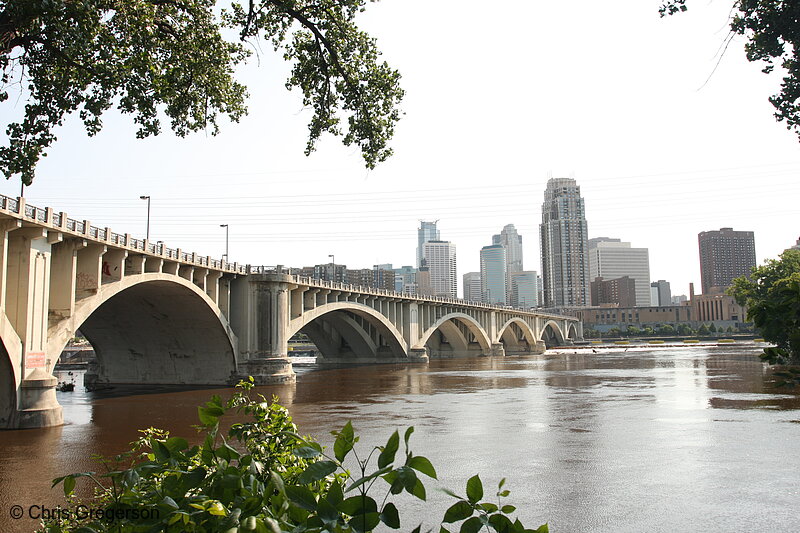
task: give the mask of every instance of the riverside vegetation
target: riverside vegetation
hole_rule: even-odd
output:
[[[96,485],[95,496],[85,507],[100,511],[86,518],[69,512],[44,523],[40,532],[256,532],[261,533],[300,532],[361,533],[381,528],[401,529],[401,511],[391,499],[405,492],[421,500],[426,500],[425,478],[437,479],[435,468],[427,458],[412,453],[409,447],[413,426],[404,431],[402,453],[400,434],[395,430],[384,446],[374,446],[364,458],[355,450],[358,439],[350,422],[336,433],[332,453],[310,438],[301,436],[285,408],[259,394],[252,397],[252,380],[240,382],[233,397],[225,403],[216,395],[198,410],[203,444],[190,447],[186,439],[149,427],[126,454],[102,461],[109,471],[103,474],[75,473],[55,479],[52,486],[60,484],[73,505],[79,503],[74,494],[77,479],[86,478]],[[483,483],[477,474],[467,481],[464,493],[442,490],[456,500],[446,511],[437,531],[473,533],[483,530],[504,533],[547,533],[547,524],[531,530],[512,516],[516,508],[502,502],[509,494],[500,480],[492,502],[485,500]],[[245,415],[248,421],[232,423],[225,438],[219,426],[222,417],[233,414]],[[422,524],[412,528],[403,522],[403,530],[420,533]]]

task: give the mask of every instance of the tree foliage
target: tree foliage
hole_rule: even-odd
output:
[[[779,92],[768,99],[776,109],[775,116],[778,121],[784,121],[788,128],[800,136],[800,72],[800,3],[795,0],[735,0],[731,6],[730,31],[728,40],[737,35],[744,36],[747,40],[744,47],[748,61],[764,61],[763,73],[772,73],[777,65],[785,72]],[[660,6],[661,16],[670,15],[687,10],[686,0],[669,0]]]
[[[398,73],[380,60],[375,41],[355,26],[355,15],[364,9],[366,0],[251,0],[245,4],[235,1],[225,9],[218,8],[216,0],[84,0],[80,1],[30,0],[0,0],[0,101],[13,107],[18,92],[25,102],[22,120],[7,125],[8,142],[0,148],[0,171],[8,178],[17,175],[28,185],[33,178],[36,164],[56,139],[54,131],[72,113],[78,114],[90,136],[100,132],[103,113],[113,106],[133,117],[139,138],[160,134],[164,117],[178,136],[205,129],[216,135],[221,114],[236,122],[246,113],[246,88],[234,78],[234,69],[251,55],[246,45],[268,42],[293,65],[286,87],[302,91],[304,105],[313,110],[305,154],[310,154],[322,133],[342,134],[344,144],[358,146],[369,169],[392,155],[388,143],[400,114],[398,106],[403,96]]]
[[[741,306],[746,306],[748,317],[760,331],[765,340],[775,344],[775,348],[767,348],[762,358],[773,364],[800,364],[800,250],[789,249],[783,252],[777,260],[769,260],[763,265],[753,269],[751,279],[741,277],[734,280],[729,292]]]
[[[427,458],[412,453],[408,445],[414,427],[406,429],[402,439],[396,430],[384,446],[374,447],[365,457],[357,452],[358,439],[350,422],[336,433],[332,453],[313,440],[299,435],[285,408],[260,396],[250,398],[251,382],[241,382],[239,392],[225,404],[217,395],[198,410],[205,435],[202,445],[190,447],[187,440],[150,428],[129,453],[116,458],[106,474],[78,473],[55,479],[53,485],[62,484],[66,496],[73,495],[77,479],[89,478],[100,488],[94,501],[85,507],[96,511],[91,517],[65,511],[44,524],[42,532],[87,531],[123,533],[145,531],[173,532],[362,533],[381,527],[420,533],[422,527],[411,528],[401,522],[401,513],[392,499],[404,493],[421,500],[428,498],[423,478],[437,479],[436,469]],[[512,520],[513,506],[501,503],[509,493],[501,479],[493,502],[484,498],[484,486],[477,474],[468,480],[463,494],[442,489],[457,501],[448,508],[437,531],[447,533],[451,523],[460,523],[459,532],[547,533],[546,523],[535,530],[525,528],[518,519]],[[234,423],[224,439],[220,430],[220,419],[232,411],[247,416],[247,421]],[[344,464],[354,465],[353,473]]]

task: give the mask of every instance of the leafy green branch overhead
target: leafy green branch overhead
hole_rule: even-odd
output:
[[[293,66],[286,87],[301,89],[304,105],[313,110],[306,153],[312,152],[319,137],[325,132],[343,136],[343,144],[359,146],[368,169],[392,155],[388,144],[400,115],[398,107],[403,96],[399,73],[380,60],[375,41],[355,25],[355,16],[364,9],[366,0],[255,0],[223,6],[212,0],[87,0],[81,1],[29,0],[0,0],[0,101],[6,106],[16,106],[15,94],[21,94],[25,104],[22,119],[6,125],[8,139],[0,149],[0,169],[7,179],[18,174],[27,185],[33,180],[36,164],[56,139],[54,131],[70,113],[78,113],[90,136],[100,132],[103,113],[113,106],[133,117],[139,138],[160,134],[165,118],[178,136],[205,129],[216,135],[221,114],[236,122],[246,113],[247,89],[235,79],[235,68],[251,56],[247,44],[268,41]]]
[[[800,136],[800,47],[800,3],[795,0],[735,0],[731,7],[730,30],[728,41],[737,35],[744,36],[747,40],[744,47],[748,61],[764,61],[763,73],[772,73],[778,66],[784,73],[780,92],[768,98],[775,108],[775,118],[786,123],[788,129]],[[662,16],[670,15],[687,10],[687,0],[669,0],[661,5],[660,12]]]

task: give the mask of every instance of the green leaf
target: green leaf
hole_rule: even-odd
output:
[[[378,458],[378,466],[381,468],[390,465],[394,462],[395,456],[399,448],[399,435],[396,430],[390,437]]]
[[[547,523],[546,523],[542,525],[533,533],[549,533],[549,528]]]
[[[337,435],[334,445],[334,454],[336,459],[341,462],[352,449],[355,443],[354,431],[351,423],[349,420],[341,431]]]
[[[400,529],[400,520],[398,511],[396,507],[393,503],[389,502],[384,507],[380,515],[380,520],[387,526],[393,529]]]
[[[467,483],[466,488],[467,497],[470,503],[477,503],[483,496],[483,491],[482,482],[477,474],[469,479]]]
[[[201,422],[205,426],[212,426],[217,424],[219,417],[224,416],[224,410],[220,407],[214,406],[208,407],[198,406],[198,416]]]
[[[338,466],[335,462],[329,461],[320,461],[309,465],[306,469],[298,478],[298,483],[304,485],[320,480],[331,474],[337,470]]]
[[[176,452],[184,450],[190,447],[187,440],[183,438],[179,437],[169,437],[165,443],[165,446],[172,452]]]
[[[339,517],[339,513],[336,507],[329,502],[325,499],[320,499],[318,503],[317,511],[317,515],[327,524],[338,521]]]
[[[454,498],[459,499],[463,499],[463,498],[454,492],[446,488],[440,488],[439,490],[444,493]]]
[[[168,461],[171,456],[170,450],[166,447],[164,443],[160,441],[153,438],[154,439],[150,439],[150,445],[155,455],[156,460],[160,462],[164,462]]]
[[[414,427],[412,426],[411,426],[406,429],[406,430],[404,434],[404,440],[406,448],[407,450],[408,446],[409,440],[414,431]]]
[[[337,479],[331,485],[326,496],[326,500],[334,506],[338,506],[343,500],[343,495],[342,488]]]
[[[506,478],[503,478],[499,481],[498,486],[498,492],[504,486],[506,482]]]
[[[215,450],[216,455],[228,461],[239,459],[240,453],[235,449],[225,442],[221,446]]]
[[[426,492],[423,483],[417,478],[414,486],[409,492],[420,500],[425,501],[426,499]]]
[[[426,458],[421,456],[412,456],[407,462],[407,466],[412,468],[434,479],[438,479],[434,468],[430,461]]]
[[[355,516],[349,521],[349,525],[356,531],[361,533],[373,530],[380,522],[380,515],[376,512],[370,512],[372,513],[363,514]]]
[[[75,477],[70,475],[65,477],[63,481],[64,481],[63,486],[64,495],[67,496],[71,495],[74,490],[76,482]]]
[[[352,517],[353,516],[370,513],[377,513],[377,504],[373,498],[363,495],[358,495],[346,499],[337,506],[340,511],[345,514]]]
[[[285,488],[286,495],[288,499],[300,507],[310,511],[315,511],[317,508],[317,502],[315,496],[308,488],[301,486],[295,486],[287,485]]]
[[[472,515],[474,510],[472,505],[465,501],[462,500],[452,505],[446,512],[442,521],[446,523],[451,523],[466,519]]]
[[[477,504],[476,507],[477,508],[487,513],[493,513],[497,511],[498,509],[497,505],[494,504],[489,502],[482,502],[484,503]]]
[[[516,530],[514,523],[511,522],[508,517],[502,514],[495,514],[489,517],[489,523],[492,528],[499,533],[510,533]]]
[[[345,492],[348,492],[369,481],[388,472],[391,472],[393,466],[389,465],[368,475],[358,479],[346,488]],[[387,482],[392,483],[392,481],[387,478]],[[387,475],[383,477],[386,479]],[[392,479],[394,479],[395,475]]]
[[[460,529],[460,533],[477,533],[484,525],[478,517],[472,517],[467,520],[462,524]]]
[[[323,453],[319,450],[311,446],[301,446],[292,450],[292,452],[295,456],[306,459],[317,457]]]
[[[501,508],[501,512],[505,514],[509,514],[513,513],[516,509],[516,507],[511,505],[505,505]]]

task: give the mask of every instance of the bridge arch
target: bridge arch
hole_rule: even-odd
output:
[[[319,350],[323,359],[371,359],[382,360],[405,359],[408,355],[408,345],[402,334],[386,316],[371,307],[361,303],[345,301],[347,302],[332,302],[306,311],[300,316],[292,320],[289,325],[288,338],[299,332],[306,333]]]
[[[468,332],[472,334],[482,354],[487,355],[491,353],[491,342],[487,333],[476,319],[465,313],[448,313],[439,319],[421,334],[417,347],[423,347],[429,344],[438,330],[451,348],[449,353],[431,353],[431,356],[464,356],[469,355],[469,341],[463,334],[457,324],[464,326]],[[436,352],[435,348],[431,351]]]
[[[536,335],[529,325],[523,320],[517,317],[513,317],[500,327],[498,337],[504,345],[506,354],[512,353],[516,351],[530,352],[536,348]],[[522,339],[519,338],[518,332],[521,333]]]
[[[579,337],[577,326],[574,322],[570,322],[567,327],[568,332],[567,334],[567,338],[573,341],[574,341],[580,338]]]
[[[17,391],[22,378],[20,364],[22,343],[4,312],[0,312],[0,429],[16,427],[17,399]]]
[[[541,337],[547,347],[550,347],[564,344],[565,335],[558,323],[553,320],[547,320],[542,328]]]
[[[87,372],[87,381],[102,385],[106,383],[219,384],[228,383],[236,369],[237,340],[222,312],[204,291],[193,283],[178,276],[159,273],[128,275],[120,281],[103,285],[96,294],[76,302],[73,315],[49,327],[47,353],[53,366],[66,344],[79,328],[94,348],[98,363],[97,373]]]

